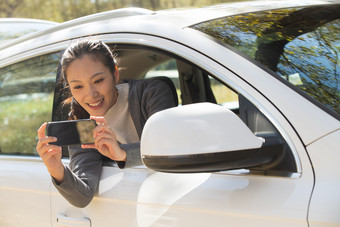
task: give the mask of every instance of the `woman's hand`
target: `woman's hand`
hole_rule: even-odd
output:
[[[56,180],[60,183],[63,181],[64,177],[64,167],[62,162],[61,161],[62,153],[62,149],[60,146],[49,144],[49,143],[57,141],[57,137],[48,137],[45,135],[45,131],[47,124],[48,123],[44,123],[38,130],[38,136],[39,140],[37,144],[36,149],[38,153],[42,159],[50,174]]]
[[[126,152],[122,149],[120,147],[117,141],[115,133],[109,128],[106,121],[104,117],[99,117],[91,116],[91,119],[95,120],[98,126],[94,129],[93,133],[94,139],[95,137],[95,142],[94,144],[86,145],[82,145],[82,148],[92,148],[97,149],[100,153],[109,158],[116,161],[125,161],[126,159]]]

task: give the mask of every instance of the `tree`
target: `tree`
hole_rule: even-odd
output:
[[[0,17],[13,17],[15,12],[17,8],[23,4],[24,0],[7,0],[5,1],[1,1],[0,4]]]
[[[152,10],[156,10],[180,7],[193,6],[202,6],[233,1],[231,0],[154,0],[47,0],[1,0],[0,5],[0,17],[18,17],[42,19],[54,21],[58,22],[62,22],[84,16],[95,13],[126,7],[139,7]],[[242,0],[235,0],[240,1]]]

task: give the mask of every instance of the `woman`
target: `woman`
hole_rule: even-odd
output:
[[[61,163],[62,148],[48,143],[57,141],[56,137],[49,137],[45,136],[46,122],[38,130],[39,141],[36,148],[52,178],[52,181],[60,193],[73,205],[79,207],[84,207],[91,201],[98,186],[103,161],[105,157],[116,161],[120,169],[142,164],[140,153],[140,141],[142,130],[147,119],[153,114],[161,110],[175,106],[176,102],[173,97],[173,93],[168,85],[162,81],[156,80],[133,80],[118,85],[119,74],[114,57],[108,46],[101,41],[85,40],[76,43],[67,48],[61,60],[61,65],[63,80],[71,95],[69,99],[71,103],[70,119],[93,118],[97,123],[94,133],[95,142],[93,145],[69,146],[70,160],[69,168]]]

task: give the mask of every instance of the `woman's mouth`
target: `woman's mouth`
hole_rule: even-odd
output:
[[[95,102],[89,103],[87,103],[88,106],[93,109],[97,109],[100,108],[102,103],[103,103],[104,99],[102,99],[100,100]]]

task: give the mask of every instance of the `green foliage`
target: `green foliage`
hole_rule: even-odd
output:
[[[20,154],[37,155],[35,148],[37,141],[37,130],[43,122],[51,121],[51,115],[53,94],[47,96],[49,97],[31,99],[30,97],[28,102],[26,97],[23,101],[18,100],[14,101],[15,100],[1,101],[0,103],[1,107],[0,112],[0,127],[5,136],[0,136],[0,153],[5,154],[14,154],[20,151]]]
[[[131,7],[138,7],[155,10],[184,7],[192,6],[196,7],[210,5],[225,2],[230,2],[233,0],[180,0],[173,1],[175,0],[47,0],[7,0],[5,1],[0,2],[0,17],[17,17],[41,19],[49,20],[58,22],[62,22],[91,14],[120,8]]]
[[[0,69],[0,126],[1,130],[0,135],[0,153],[5,154],[13,154],[17,153],[29,155],[37,155],[35,148],[37,141],[37,130],[43,122],[51,121],[52,113],[53,93],[55,86],[55,78],[58,61],[58,55],[54,53],[43,56],[36,57],[16,64],[5,67]]]

